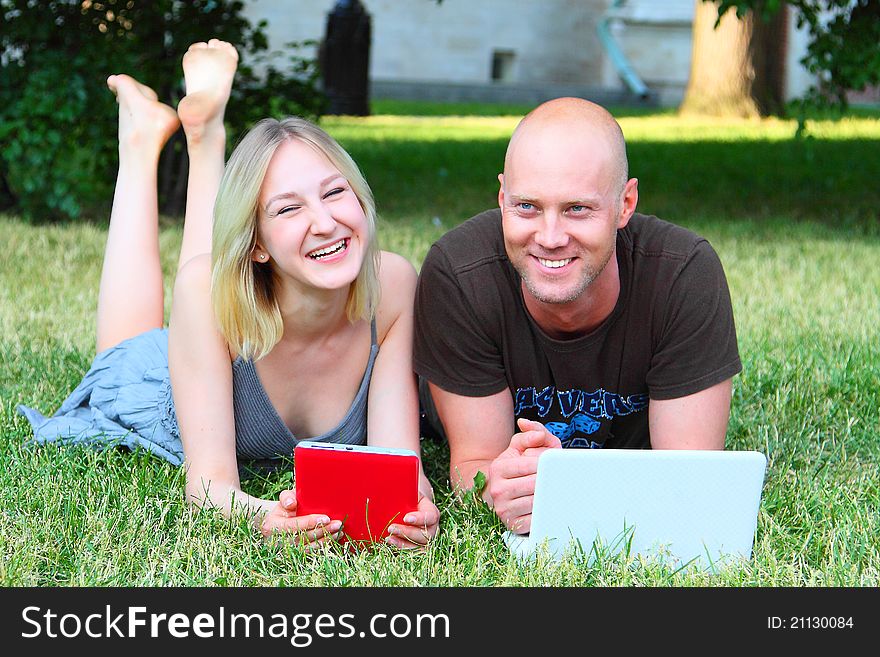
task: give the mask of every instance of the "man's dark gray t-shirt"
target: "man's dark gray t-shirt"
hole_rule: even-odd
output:
[[[741,370],[729,291],[721,263],[708,241],[690,231],[652,216],[635,214],[617,236],[616,251],[621,283],[619,299],[610,316],[590,334],[566,340],[552,339],[540,329],[524,307],[520,278],[505,253],[499,209],[484,212],[446,234],[431,247],[420,272],[415,311],[415,368],[418,374],[446,391],[465,396],[488,396],[509,388],[514,401],[514,415],[540,421],[568,447],[649,448],[648,400],[672,399],[696,393],[732,377]]]

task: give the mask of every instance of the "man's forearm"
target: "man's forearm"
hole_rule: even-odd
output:
[[[450,468],[450,479],[453,490],[462,493],[470,490],[479,489],[479,493],[483,500],[491,506],[492,499],[488,491],[487,481],[491,459],[453,462]]]

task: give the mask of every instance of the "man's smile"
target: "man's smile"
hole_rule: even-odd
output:
[[[574,258],[556,259],[548,259],[542,258],[535,256],[535,257],[541,265],[547,268],[554,269],[558,269],[564,267],[574,260]]]

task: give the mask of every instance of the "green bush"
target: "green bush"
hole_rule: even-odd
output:
[[[242,14],[243,2],[226,0],[154,0],[58,1],[0,0],[0,205],[32,219],[54,221],[108,212],[116,168],[116,105],[104,82],[109,74],[126,72],[155,89],[160,99],[174,107],[183,95],[181,58],[191,43],[217,37],[235,44],[242,58],[227,116],[228,134],[234,139],[261,117],[296,114],[317,119],[326,103],[317,86],[317,62],[294,55],[283,70],[270,63],[264,21],[254,26]],[[180,214],[184,208],[187,161],[183,139],[178,134],[164,150],[160,167],[160,208],[166,214]],[[294,53],[297,44],[288,44]]]

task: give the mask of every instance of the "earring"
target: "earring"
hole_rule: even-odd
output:
[[[260,254],[259,258],[261,261],[265,261],[266,257],[266,255],[264,254]]]

